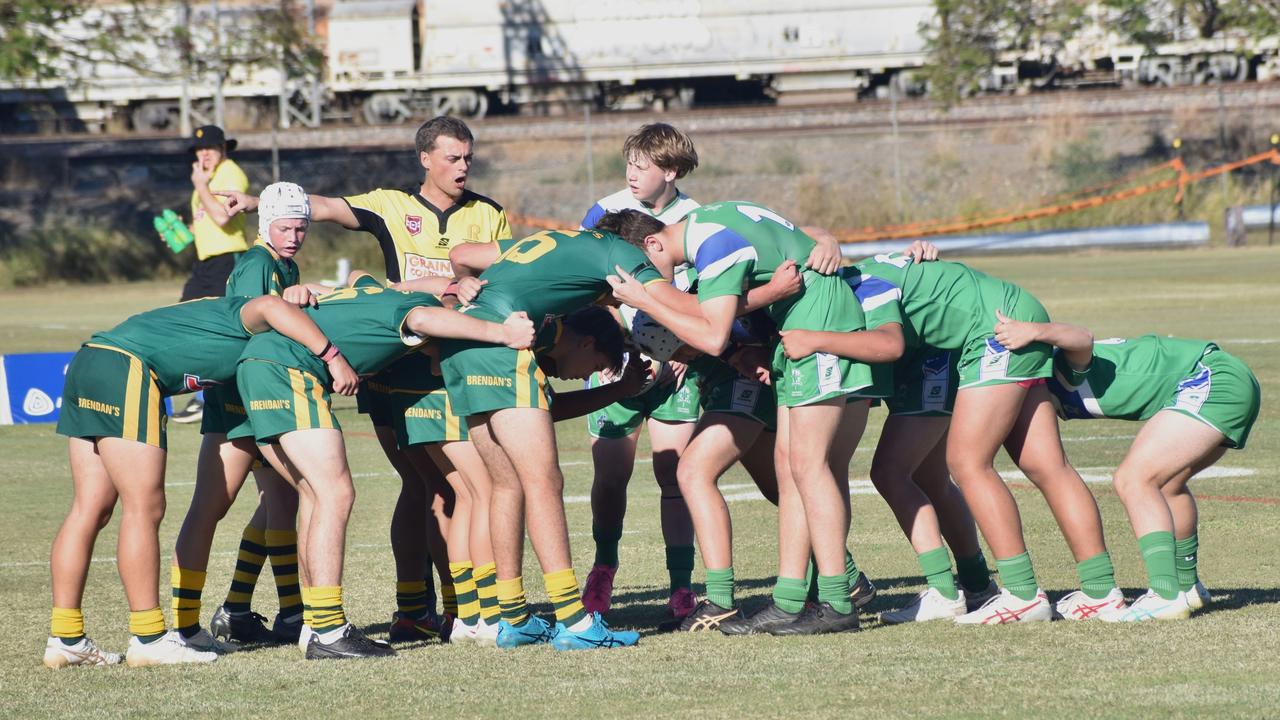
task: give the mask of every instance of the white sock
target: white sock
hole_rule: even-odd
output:
[[[593,615],[586,615],[584,618],[570,626],[567,628],[572,632],[581,632],[590,628],[593,622]]]

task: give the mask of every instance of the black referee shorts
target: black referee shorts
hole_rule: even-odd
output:
[[[234,267],[239,253],[226,253],[201,260],[197,259],[193,262],[192,273],[183,288],[181,301],[204,297],[224,297],[227,280]]]

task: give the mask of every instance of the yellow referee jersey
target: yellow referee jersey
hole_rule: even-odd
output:
[[[191,197],[192,222],[191,229],[194,236],[197,255],[200,260],[232,252],[238,253],[246,251],[249,246],[244,232],[245,214],[239,214],[231,218],[225,226],[220,226],[206,213],[197,191],[193,191]],[[224,158],[215,168],[209,180],[210,191],[224,190],[249,191],[249,181],[240,167],[229,158]],[[228,199],[215,195],[215,199],[225,205]]]
[[[511,230],[502,207],[489,198],[467,190],[451,208],[439,211],[418,193],[410,194],[400,190],[378,189],[367,193],[343,198],[353,210],[361,229],[374,235],[381,246],[386,264],[386,274],[389,281],[409,280],[432,276],[450,277],[454,274],[448,258],[450,248],[458,244],[469,242],[488,242],[511,238]]]

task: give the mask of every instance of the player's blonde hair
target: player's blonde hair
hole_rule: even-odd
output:
[[[623,146],[623,159],[630,160],[634,155],[643,156],[663,170],[674,170],[677,178],[683,178],[698,166],[698,156],[692,141],[685,133],[666,123],[653,123],[642,126],[638,131],[627,138]]]

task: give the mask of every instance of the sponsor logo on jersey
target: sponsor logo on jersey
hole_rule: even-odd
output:
[[[448,248],[451,242],[449,238],[442,236],[437,243],[437,248]]]
[[[184,387],[189,391],[194,392],[221,384],[215,381],[203,379],[194,374],[186,373],[184,376]]]
[[[405,418],[416,418],[432,420],[439,420],[443,419],[443,411],[432,408],[410,407],[405,412]]]
[[[481,227],[477,224],[472,224],[468,226],[467,237],[468,241],[473,242],[479,242],[481,239],[480,235]]]
[[[1199,412],[1207,400],[1211,390],[1211,370],[1207,367],[1200,365],[1198,371],[1193,375],[1179,382],[1176,397],[1175,407],[1193,412]]]
[[[412,236],[416,236],[422,231],[422,216],[408,215],[405,218],[405,230]]]
[[[229,414],[243,416],[247,415],[246,411],[243,405],[228,402],[224,402],[223,407],[224,412]]]
[[[446,259],[439,259],[429,258],[416,253],[404,252],[404,261],[403,279],[412,280],[427,277],[452,277],[453,273],[451,263]]]
[[[943,353],[927,357],[922,364],[922,369],[926,378],[936,377],[947,374],[950,362],[950,353]]]
[[[513,378],[489,375],[466,375],[466,384],[470,386],[478,386],[501,387],[509,388],[513,387]]]
[[[750,412],[754,410],[759,394],[759,385],[745,380],[735,380],[733,386],[733,398],[731,404],[731,409],[738,412]]]

